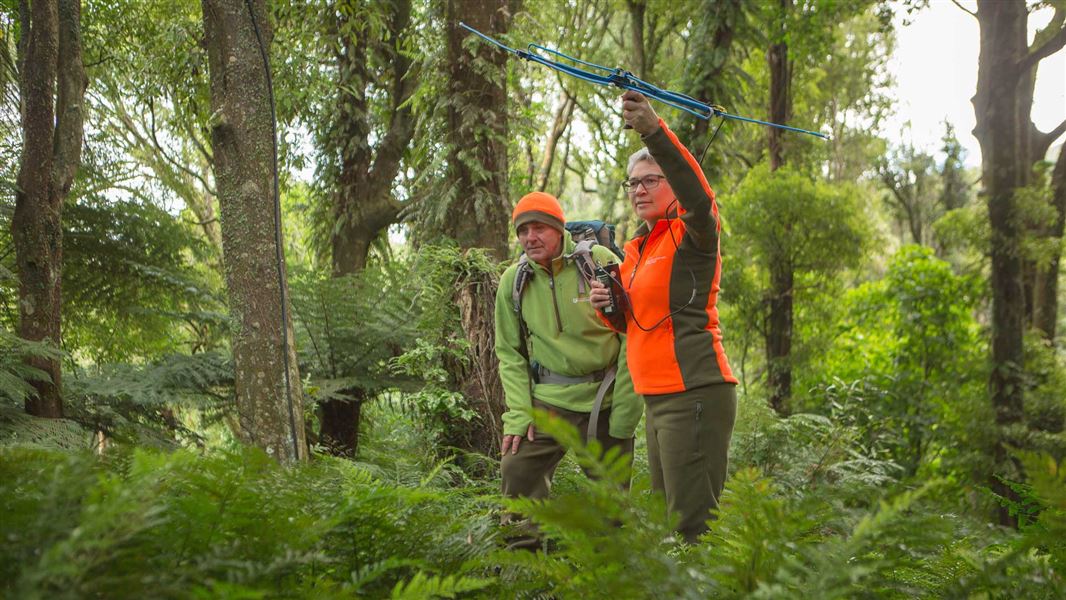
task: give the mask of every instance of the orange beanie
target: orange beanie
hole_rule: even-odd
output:
[[[512,216],[513,224],[516,229],[522,225],[531,222],[541,222],[562,232],[564,231],[565,218],[561,206],[556,198],[549,194],[541,192],[532,192],[522,197],[515,207]]]

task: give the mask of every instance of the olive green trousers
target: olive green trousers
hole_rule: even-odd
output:
[[[734,384],[722,383],[671,394],[645,395],[648,458],[652,489],[664,493],[668,510],[681,518],[677,529],[687,542],[694,543],[708,528],[707,522],[711,517],[711,511],[717,507],[727,474],[729,445],[736,417],[737,403]]]
[[[541,500],[549,495],[552,477],[556,468],[566,453],[566,448],[551,436],[535,429],[533,442],[523,436],[516,454],[507,453],[501,457],[502,492],[505,497],[527,497]],[[534,407],[548,412],[564,420],[579,430],[584,443],[588,444],[587,435],[590,413],[576,412],[534,401]],[[634,442],[632,438],[627,440],[614,438],[608,434],[610,409],[603,409],[598,416],[597,437],[605,452],[614,447],[621,447],[623,453],[632,454]],[[624,487],[628,488],[628,477]]]

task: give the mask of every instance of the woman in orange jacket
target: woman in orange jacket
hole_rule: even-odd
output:
[[[627,334],[627,361],[636,391],[645,397],[648,456],[653,488],[665,494],[668,509],[680,517],[678,530],[689,543],[708,529],[707,522],[718,502],[726,476],[729,444],[736,415],[735,379],[725,356],[716,305],[721,272],[719,245],[720,222],[714,196],[697,161],[655,112],[643,95],[629,90],[622,96],[624,121],[638,133],[646,146],[630,158],[624,187],[638,217],[644,222],[626,246],[619,284],[624,290],[625,312],[612,318],[600,316],[614,328]],[[591,293],[591,304],[600,310],[612,303],[612,293],[597,281]]]

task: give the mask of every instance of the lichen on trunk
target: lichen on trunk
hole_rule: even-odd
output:
[[[267,74],[260,47],[269,48],[272,33],[264,0],[253,1],[255,22],[244,0],[202,0],[205,36],[209,59],[212,107],[215,118],[212,127],[215,177],[218,188],[226,280],[233,330],[232,343],[235,368],[235,387],[241,430],[245,441],[257,445],[283,463],[307,458],[301,391],[288,300],[284,262],[275,241],[275,227],[280,227],[275,215],[274,160],[274,131]]]

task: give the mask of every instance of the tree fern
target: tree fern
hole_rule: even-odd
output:
[[[26,359],[32,357],[43,359],[57,359],[62,356],[61,352],[49,343],[26,340],[0,328],[0,401],[21,407],[27,398],[37,395],[31,383],[51,381],[49,375],[41,370],[26,364]]]

